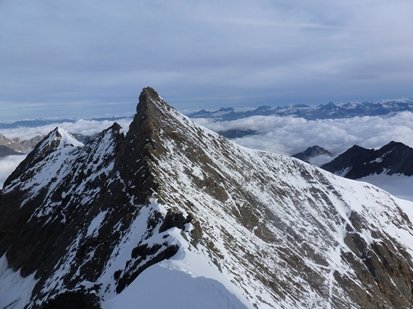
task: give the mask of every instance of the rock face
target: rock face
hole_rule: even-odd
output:
[[[21,153],[26,153],[30,151],[34,148],[36,144],[40,142],[43,137],[41,136],[36,136],[32,138],[24,140],[22,140],[18,138],[10,139],[1,134],[0,135],[0,147],[2,146],[12,150],[18,154]]]
[[[34,277],[27,302],[17,299],[1,305],[20,304],[29,308],[65,308],[70,301],[86,308],[98,308],[124,291],[150,266],[191,253],[199,255],[219,271],[244,298],[247,308],[407,308],[413,306],[413,233],[411,203],[398,200],[372,186],[337,177],[320,169],[284,156],[245,149],[206,129],[198,126],[172,108],[151,88],[145,88],[140,95],[137,113],[125,136],[116,123],[84,146],[68,133],[57,128],[42,140],[8,179],[0,196],[0,255],[7,258],[8,267],[28,278]]]
[[[317,157],[321,156],[325,156],[332,157],[332,153],[327,150],[317,145],[309,147],[304,151],[293,155],[291,156],[294,157],[303,161],[310,163],[310,160]]]
[[[3,135],[1,133],[0,135],[0,157],[2,157],[10,155],[15,155],[19,154],[18,149],[17,140],[13,140],[9,139]]]
[[[413,149],[402,143],[393,141],[377,150],[364,148],[356,145],[346,151],[330,162],[322,166],[322,168],[333,173],[343,176],[347,178],[356,179],[375,174],[387,174],[385,175],[401,174],[407,176],[413,176]]]
[[[18,155],[21,154],[17,152],[10,148],[6,146],[0,145],[0,158],[3,157],[11,155]]]

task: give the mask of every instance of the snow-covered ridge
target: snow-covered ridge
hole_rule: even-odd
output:
[[[50,133],[40,144],[39,148],[49,147],[51,145],[56,142],[59,142],[57,146],[61,148],[70,147],[82,147],[83,145],[82,143],[78,141],[75,137],[65,130],[59,127],[58,127]]]
[[[9,178],[3,191],[8,192],[17,188],[24,191],[29,191],[30,198],[39,193],[48,185],[50,185],[49,194],[70,171],[78,153],[84,145],[73,137],[70,133],[63,129],[57,127],[41,140],[25,161],[22,162],[21,166],[22,174],[18,175],[20,166]],[[24,202],[21,206],[25,204]]]
[[[399,200],[371,185],[342,178],[295,159],[241,147],[211,131],[199,126],[172,108],[152,88],[145,88],[141,94],[136,116],[125,137],[117,124],[106,130],[94,140],[82,147],[68,147],[49,152],[39,160],[26,159],[10,179],[0,197],[0,231],[0,254],[5,254],[10,267],[19,271],[26,278],[34,273],[37,277],[28,308],[37,308],[46,303],[57,306],[66,300],[80,300],[107,308],[118,308],[143,299],[137,291],[162,276],[166,283],[174,280],[206,291],[198,296],[208,295],[213,300],[212,305],[224,308],[350,308],[408,307],[412,305],[413,255],[413,203]],[[52,169],[59,177],[48,176],[40,190],[33,193],[31,180]],[[181,299],[170,298],[170,308],[184,308],[195,304]],[[164,302],[141,303],[145,308],[161,308]],[[55,156],[70,150],[70,156],[62,160],[54,160]],[[208,308],[206,300],[200,299],[200,308]],[[21,226],[22,233],[16,231],[15,226]],[[159,295],[173,296],[167,292]]]

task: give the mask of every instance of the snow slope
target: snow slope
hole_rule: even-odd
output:
[[[167,261],[161,262],[144,271],[125,291],[103,303],[103,309],[115,309],[119,308],[128,309],[134,309],[138,303],[145,304],[145,308],[160,309],[168,308],[173,309],[191,308],[206,309],[214,308],[231,309],[246,309],[253,308],[246,300],[245,298],[228,279],[219,272],[218,268],[202,255],[192,251],[186,246],[180,250],[175,257]],[[182,238],[178,233],[177,238]]]

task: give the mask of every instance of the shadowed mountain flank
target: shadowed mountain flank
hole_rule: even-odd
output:
[[[330,162],[322,166],[322,168],[336,174],[341,175],[347,178],[356,179],[377,174],[384,174],[388,175],[399,174],[407,176],[413,176],[413,149],[402,143],[391,141],[391,142],[377,150],[371,149],[366,149],[357,145],[355,145]]]

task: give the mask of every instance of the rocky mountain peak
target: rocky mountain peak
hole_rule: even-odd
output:
[[[391,141],[387,144],[385,145],[380,149],[384,152],[393,151],[399,151],[405,149],[407,149],[411,148],[406,145],[400,142],[395,141]]]
[[[322,156],[331,157],[333,157],[332,156],[331,152],[320,146],[316,145],[309,147],[305,150],[302,152],[297,153],[291,156],[301,160],[310,163],[314,157],[315,158]]]
[[[155,104],[160,101],[161,101],[161,99],[159,95],[156,91],[156,90],[150,87],[146,87],[144,88],[143,88],[139,96],[139,103],[142,104],[151,104],[149,103]]]
[[[150,87],[145,87],[141,92],[139,96],[139,102],[136,108],[137,115],[143,117],[151,117],[156,118],[162,110],[166,109],[170,110],[173,108],[169,104],[164,101],[154,89]],[[161,114],[165,114],[163,111]]]
[[[37,149],[57,150],[57,148],[74,147],[81,147],[84,145],[77,140],[73,135],[64,129],[59,127],[57,127],[42,139],[43,140],[37,145]]]
[[[110,128],[113,132],[118,133],[121,131],[122,127],[116,122],[114,122],[114,123]]]
[[[81,301],[91,305],[87,308],[120,308],[123,298],[141,292],[133,285],[142,279],[144,270],[160,269],[185,276],[195,285],[207,282],[208,288],[200,289],[197,301],[207,298],[206,308],[212,299],[217,309],[228,305],[228,301],[236,296],[238,300],[236,308],[297,308],[301,307],[334,308],[359,308],[408,307],[413,304],[413,264],[411,260],[413,234],[408,207],[412,207],[373,187],[341,178],[300,161],[279,155],[246,149],[198,125],[172,108],[151,88],[145,88],[140,96],[137,112],[125,136],[116,123],[82,147],[67,134],[57,129],[40,142],[37,148],[52,147],[41,156],[31,153],[0,192],[0,255],[6,263],[6,273],[0,273],[1,284],[7,288],[0,291],[0,307],[59,308],[68,303]],[[1,293],[15,289],[18,281],[27,291],[15,299]],[[185,307],[198,308],[200,304],[194,303]],[[151,304],[164,295],[156,295]]]
[[[48,157],[52,157],[54,153],[56,156],[60,156],[62,151],[70,151],[76,148],[85,146],[74,137],[74,136],[64,129],[59,127],[57,127],[53,130],[42,139],[40,141],[28,155],[25,160],[23,160],[13,173],[7,178],[4,184],[4,187],[8,186],[11,182],[15,181],[25,174],[28,179],[32,175],[27,173],[31,166],[33,166],[40,162],[44,161]]]
[[[177,114],[176,110],[174,109],[162,99],[154,89],[150,87],[145,87],[139,95],[139,101],[136,108],[137,112],[131,124],[126,138],[129,140],[129,144],[133,143],[137,143],[138,148],[148,145],[146,148],[153,146],[153,141],[154,137],[159,130],[164,128],[165,124],[173,118],[173,114]]]
[[[345,177],[355,179],[377,174],[386,174],[390,175],[395,174],[400,174],[408,176],[413,175],[413,165],[412,161],[413,157],[413,149],[410,147],[400,142],[391,141],[379,149],[368,149],[355,145],[344,152],[330,162],[323,165],[322,168]]]

